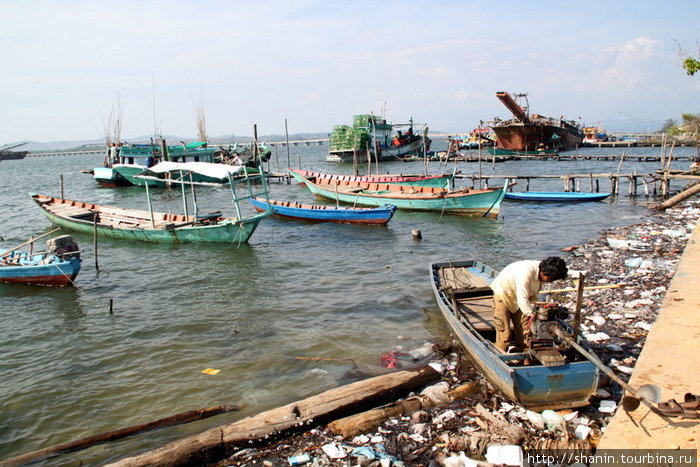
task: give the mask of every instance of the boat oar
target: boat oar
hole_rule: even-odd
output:
[[[633,411],[638,407],[640,402],[644,403],[651,411],[659,416],[669,423],[671,423],[670,419],[658,409],[651,404],[651,402],[657,402],[660,397],[660,389],[654,385],[645,385],[635,390],[620,378],[596,356],[585,349],[574,340],[573,337],[563,330],[558,323],[552,322],[549,328],[551,332],[572,346],[592,363],[623,388],[629,395],[624,397],[622,401],[623,408],[627,411]]]
[[[6,254],[19,249],[42,238],[54,233],[60,230],[60,227],[52,230],[35,238],[31,238],[28,240],[17,246],[5,251],[3,254]]]

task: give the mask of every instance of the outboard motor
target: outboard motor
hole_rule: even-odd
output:
[[[535,312],[529,322],[530,333],[529,342],[530,354],[538,360],[545,366],[558,366],[566,363],[566,359],[563,353],[569,348],[568,344],[557,336],[552,330],[552,326],[559,326],[565,323],[569,313],[566,307],[554,302],[540,302],[535,304]]]
[[[49,251],[64,260],[76,258],[80,258],[80,251],[78,245],[70,235],[64,235],[56,237],[47,240],[47,246]]]

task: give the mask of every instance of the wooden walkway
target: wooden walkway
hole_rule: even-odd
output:
[[[479,180],[482,179],[486,188],[491,180],[497,180],[501,183],[506,179],[517,182],[521,180],[525,180],[525,187],[515,191],[530,191],[531,181],[541,179],[558,179],[562,181],[564,192],[581,192],[585,185],[589,192],[601,192],[601,181],[609,183],[609,190],[603,191],[618,195],[621,191],[621,186],[626,180],[628,187],[627,192],[628,196],[638,196],[639,192],[639,186],[643,187],[644,196],[666,196],[671,190],[670,184],[672,180],[684,180],[688,183],[700,181],[700,176],[687,174],[659,171],[652,174],[640,174],[636,172],[624,174],[614,173],[602,173],[547,175],[488,175],[468,174],[457,174],[455,178],[468,179],[474,188],[479,187]]]
[[[685,393],[700,394],[700,341],[700,290],[697,279],[700,272],[700,221],[687,244],[679,263],[656,321],[650,331],[629,382],[631,388],[638,388],[646,383],[660,386],[662,402],[672,398],[683,403]],[[669,424],[641,404],[637,410],[628,413],[619,407],[608,425],[602,438],[597,446],[598,450],[615,449],[690,449],[698,452],[700,436],[700,426],[697,419],[673,418]],[[639,465],[669,465],[671,464],[650,462]]]

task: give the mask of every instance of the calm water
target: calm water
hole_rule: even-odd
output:
[[[55,289],[0,285],[0,377],[0,459],[197,408],[236,403],[245,405],[242,411],[183,426],[148,433],[51,460],[49,464],[99,463],[162,445],[167,441],[296,400],[360,377],[380,367],[380,355],[395,349],[409,351],[444,338],[448,333],[432,297],[427,270],[429,262],[453,259],[478,258],[497,268],[523,257],[537,259],[596,236],[601,229],[638,222],[648,210],[644,196],[631,200],[625,195],[605,201],[571,205],[504,202],[498,219],[476,219],[425,213],[398,212],[387,228],[303,223],[265,219],[247,245],[158,245],[103,239],[98,246],[99,273],[90,235],[72,235],[85,251],[83,267],[75,288]],[[59,156],[0,162],[0,232],[6,249],[47,231],[50,225],[26,193],[59,194],[59,174],[63,174],[66,198],[145,209],[145,193],[141,188],[104,189],[79,170],[101,165],[102,155]],[[619,162],[587,161],[583,162],[510,162],[482,165],[483,174],[548,174],[617,172]],[[300,156],[303,168],[349,174],[351,166],[323,162],[328,145],[292,146],[291,159],[295,167]],[[199,206],[232,214],[229,191],[217,189],[198,190]],[[306,187],[272,183],[269,196],[279,199],[313,200]],[[180,212],[180,193],[161,190],[154,193],[156,207]],[[423,163],[388,163],[381,171],[421,173]],[[624,163],[621,172],[652,173],[660,163]],[[562,191],[562,182],[534,181],[530,189]],[[360,372],[347,363],[298,359],[294,357],[354,359]],[[628,154],[659,154],[660,148],[626,148]],[[456,167],[464,173],[478,172],[477,163],[459,163]],[[621,153],[623,149],[586,149],[591,153]],[[430,173],[453,169],[431,162]],[[421,229],[423,241],[412,240],[411,229]],[[676,148],[675,154],[695,154],[695,148]],[[222,370],[212,377],[201,372],[209,367]],[[108,313],[109,300],[114,298],[114,315]],[[280,164],[286,164],[286,150],[279,155]],[[602,192],[610,186],[601,182]]]

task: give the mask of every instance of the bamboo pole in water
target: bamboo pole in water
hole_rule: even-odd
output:
[[[21,465],[38,460],[53,454],[69,452],[86,449],[95,445],[124,438],[135,434],[160,428],[182,424],[206,418],[223,413],[241,409],[239,405],[221,405],[215,407],[192,410],[156,420],[151,422],[124,428],[88,437],[73,441],[52,446],[8,459],[0,461],[3,466]]]

